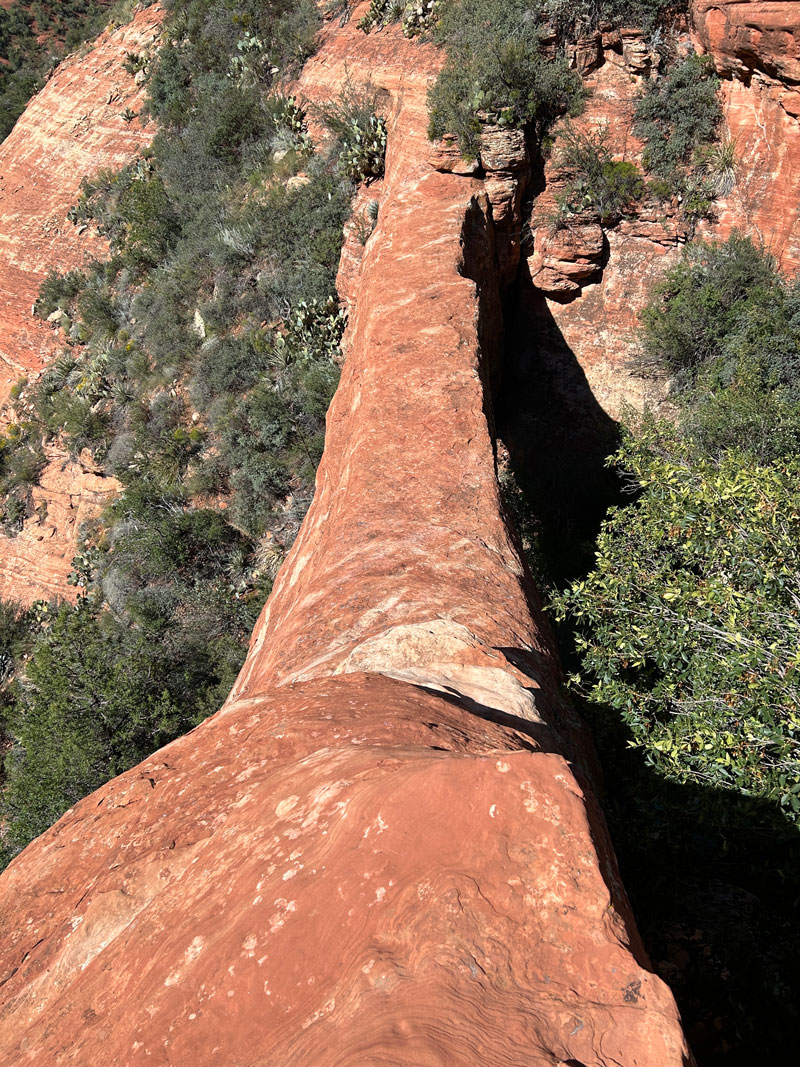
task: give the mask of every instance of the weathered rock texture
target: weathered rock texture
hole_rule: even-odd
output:
[[[664,383],[643,378],[632,365],[638,312],[646,305],[653,284],[678,257],[686,235],[671,210],[645,211],[612,227],[601,227],[599,218],[586,214],[572,219],[565,228],[553,233],[551,220],[556,210],[556,196],[563,186],[557,145],[544,167],[544,188],[533,204],[531,235],[520,279],[518,346],[535,350],[546,363],[560,366],[559,385],[566,395],[565,403],[585,389],[608,415],[616,417],[625,402],[639,407],[659,401],[664,394]],[[607,143],[616,158],[641,162],[642,145],[632,134],[634,104],[647,76],[655,73],[641,34],[632,31],[603,37],[596,43],[601,51],[584,79],[590,91],[583,114],[571,123],[582,132],[606,131]]]
[[[21,532],[13,538],[0,537],[0,598],[28,604],[37,599],[66,598],[73,599],[78,591],[67,584],[81,527],[95,519],[121,488],[117,481],[100,473],[85,453],[78,461],[67,457],[57,448],[47,448],[48,461],[32,494],[32,515],[25,520]]]
[[[737,2],[729,0],[695,0],[692,11],[695,39],[699,49],[710,53],[723,80],[725,119],[730,136],[735,140],[738,169],[737,185],[720,212],[717,234],[723,237],[736,228],[755,235],[775,255],[782,268],[794,273],[800,265],[800,203],[797,196],[797,176],[800,171],[800,5],[792,0]]]
[[[227,704],[210,721],[82,802],[12,864],[0,881],[1,1065],[15,1064],[332,1065],[682,1065],[689,1059],[670,992],[647,968],[616,873],[602,819],[584,782],[577,729],[560,701],[549,641],[530,601],[526,575],[501,514],[495,471],[489,390],[498,322],[498,278],[510,253],[496,251],[488,191],[476,177],[437,171],[426,141],[425,89],[437,56],[393,31],[365,39],[354,26],[332,28],[299,86],[307,95],[332,94],[343,77],[367,73],[385,94],[390,150],[379,221],[362,258],[341,386],[334,402],[315,501],[256,631],[246,666]]]
[[[65,271],[82,266],[87,257],[105,254],[108,245],[90,228],[81,232],[65,216],[77,199],[81,180],[103,168],[115,168],[129,161],[152,137],[152,129],[145,128],[138,118],[127,124],[122,117],[127,107],[138,113],[143,100],[143,90],[121,66],[127,51],[144,52],[151,50],[162,16],[157,6],[140,11],[129,25],[103,34],[86,56],[77,53],[65,60],[30,104],[0,148],[0,359],[9,370],[0,377],[0,401],[6,401],[9,387],[20,375],[38,371],[61,349],[62,340],[54,329],[31,314],[41,282],[50,269]]]
[[[139,113],[144,91],[122,67],[126,52],[148,53],[154,47],[163,14],[155,5],[137,13],[130,25],[104,33],[86,55],[78,53],[66,59],[30,104],[0,149],[0,406],[7,402],[11,385],[23,374],[32,379],[63,349],[63,333],[32,315],[40,284],[51,268],[63,271],[82,267],[88,258],[106,255],[107,243],[91,228],[77,228],[66,219],[67,210],[77,201],[82,177],[127,163],[152,137],[153,129],[144,127],[138,117],[127,124],[122,117],[127,107]],[[92,472],[84,479],[81,465],[53,453],[35,503],[47,506],[47,518],[29,517],[19,538],[0,537],[0,596],[28,603],[40,597],[71,594],[65,580],[71,568],[78,525],[96,510],[97,499],[114,491],[115,483]]]

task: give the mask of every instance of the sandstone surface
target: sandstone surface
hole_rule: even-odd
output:
[[[645,211],[614,226],[601,227],[600,220],[587,212],[568,221],[566,227],[554,232],[551,221],[556,211],[556,196],[563,187],[557,146],[544,166],[543,189],[533,204],[530,240],[519,281],[519,318],[515,341],[521,361],[533,350],[536,359],[561,369],[554,373],[555,385],[565,393],[565,403],[582,409],[584,392],[611,417],[618,417],[624,404],[659,404],[665,396],[664,380],[644,378],[634,364],[638,312],[646,305],[653,284],[678,257],[686,236],[671,207]],[[578,132],[596,134],[601,131],[614,158],[641,163],[643,145],[632,133],[635,101],[645,82],[642,67],[645,52],[641,34],[628,30],[605,41],[600,61],[585,80],[589,93],[582,115],[571,121]]]
[[[692,0],[691,13],[693,28],[701,44],[714,58],[718,72],[747,80],[757,70],[788,84],[800,85],[800,4],[795,0]]]
[[[119,483],[96,469],[87,456],[76,460],[65,455],[56,447],[47,447],[47,463],[40,476],[39,483],[32,491],[32,514],[24,521],[22,530],[14,537],[0,536],[0,598],[15,601],[27,605],[38,599],[74,599],[78,591],[67,583],[81,528],[95,519],[120,490]]]
[[[129,161],[152,137],[153,130],[145,127],[138,117],[126,124],[123,117],[126,108],[140,112],[144,93],[122,66],[126,51],[146,52],[152,49],[163,16],[157,6],[142,9],[126,27],[106,31],[86,55],[75,53],[61,63],[43,89],[34,97],[12,131],[0,147],[0,360],[8,369],[0,378],[0,403],[8,398],[8,388],[19,376],[40,370],[61,348],[61,338],[54,329],[31,315],[41,282],[51,268],[64,271],[81,267],[87,258],[104,254],[108,245],[90,228],[82,232],[66,219],[67,210],[77,201],[81,180],[104,168],[115,168]]]
[[[551,643],[502,510],[495,471],[490,383],[497,373],[501,257],[495,246],[490,194],[476,176],[439,171],[426,139],[425,91],[439,57],[393,30],[365,39],[355,27],[359,9],[348,26],[331,25],[299,85],[306,95],[333,95],[343,79],[367,71],[384,97],[390,144],[378,223],[350,280],[353,306],[341,385],[333,403],[315,500],[254,634],[247,663],[225,707],[207,722],[82,802],[13,862],[0,880],[0,1064],[251,1065],[344,1064],[650,1067],[690,1063],[671,993],[647,966],[622,890],[601,815],[592,797],[580,729],[560,697]]]
[[[122,67],[126,52],[150,53],[156,44],[163,14],[156,5],[138,11],[129,25],[105,31],[87,53],[78,52],[64,60],[30,104],[0,148],[0,410],[8,400],[10,388],[21,375],[33,380],[64,347],[63,331],[33,316],[33,308],[40,284],[50,269],[65,271],[82,267],[89,258],[105,256],[108,245],[93,228],[77,227],[67,220],[67,211],[77,201],[82,178],[130,162],[154,134],[138,117],[126,124],[123,115],[127,108],[140,113],[145,92]],[[80,524],[97,511],[100,499],[114,492],[115,482],[84,471],[82,465],[52,451],[34,502],[48,517],[32,514],[25,521],[22,533],[14,538],[0,534],[0,595],[28,603],[38,598],[73,597],[74,591],[66,584]],[[0,414],[2,422],[10,417],[7,409]]]

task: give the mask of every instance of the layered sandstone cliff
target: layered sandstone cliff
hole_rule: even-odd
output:
[[[727,0],[694,0],[692,7],[692,32],[697,48],[710,54],[723,81],[724,113],[728,134],[735,144],[738,167],[736,187],[721,209],[716,233],[724,238],[734,228],[756,236],[774,255],[783,269],[793,274],[800,266],[800,207],[796,187],[800,164],[800,4],[794,0],[752,0],[746,2]]]
[[[90,226],[75,227],[65,216],[78,198],[81,180],[105,168],[116,168],[130,161],[152,139],[153,131],[138,118],[144,99],[144,87],[122,67],[127,52],[149,54],[156,45],[162,14],[156,5],[138,11],[129,25],[106,31],[86,54],[77,53],[64,60],[0,146],[0,409],[8,402],[10,388],[22,375],[32,380],[62,351],[65,341],[62,331],[35,317],[33,311],[40,284],[50,269],[65,271],[82,267],[89,258],[107,255],[107,244]],[[0,536],[0,596],[28,603],[40,597],[70,596],[69,576],[79,525],[98,510],[97,505],[115,492],[115,483],[52,449],[34,502],[38,510],[29,516],[19,537]],[[138,116],[126,122],[127,108]]]
[[[315,500],[255,633],[245,668],[226,706],[208,722],[83,801],[13,863],[0,880],[0,1064],[314,1064],[325,1064],[680,1065],[689,1061],[672,997],[643,956],[583,765],[580,731],[561,701],[550,643],[500,504],[495,465],[490,384],[496,372],[500,280],[515,254],[509,231],[493,219],[516,217],[520,143],[494,141],[488,180],[462,173],[453,153],[432,151],[426,141],[425,91],[438,57],[394,31],[365,39],[352,25],[330,28],[300,87],[309,97],[367,73],[384,96],[390,139],[379,221],[360,263],[347,262],[352,311],[342,382],[333,404]]]

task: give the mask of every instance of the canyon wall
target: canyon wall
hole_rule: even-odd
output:
[[[345,78],[369,77],[383,95],[390,137],[378,225],[359,258],[351,244],[342,266],[352,308],[342,380],[331,410],[315,500],[255,632],[245,667],[224,709],[201,726],[81,802],[11,864],[0,880],[0,1064],[124,1064],[357,1065],[683,1065],[690,1061],[671,994],[647,965],[617,874],[604,823],[592,795],[580,725],[563,702],[549,636],[501,507],[495,467],[490,383],[497,377],[500,283],[514,261],[525,148],[521,139],[496,132],[486,147],[486,180],[460,164],[457,153],[427,145],[425,93],[439,60],[432,48],[404,40],[397,28],[365,39],[354,24],[329,26],[298,87],[309,97],[333,96]]]
[[[715,233],[723,237],[736,228],[752,235],[774,254],[781,268],[794,274],[800,266],[800,205],[795,188],[800,167],[800,4],[794,0],[735,2],[731,0],[694,0],[692,11],[693,37],[698,50],[710,54],[723,83],[723,102],[727,133],[734,140],[738,165],[737,184],[721,207]]]
[[[42,281],[50,269],[65,271],[82,267],[91,257],[106,257],[109,246],[93,227],[75,227],[65,215],[78,198],[81,180],[105,168],[115,169],[130,161],[152,139],[153,133],[139,118],[145,89],[122,66],[127,51],[148,55],[156,48],[162,15],[157,5],[138,11],[130,24],[117,29],[109,28],[91,48],[68,57],[34,98],[0,148],[0,409],[8,403],[11,386],[22,376],[33,382],[65,346],[64,332],[35,317],[32,310]],[[34,493],[36,510],[25,520],[21,534],[12,538],[0,534],[0,596],[28,603],[36,599],[73,595],[65,580],[71,569],[79,526],[116,492],[116,483],[99,475],[88,462],[75,461],[52,449],[39,488]],[[126,108],[138,114],[131,122],[125,122]],[[0,416],[3,424],[11,417],[7,408]]]

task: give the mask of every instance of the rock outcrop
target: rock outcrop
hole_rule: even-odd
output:
[[[61,63],[40,93],[35,96],[0,149],[0,409],[7,402],[12,384],[23,375],[33,380],[64,347],[63,332],[33,316],[33,308],[41,283],[50,269],[65,271],[82,267],[88,258],[106,255],[107,244],[92,227],[75,227],[65,215],[77,200],[82,179],[104,168],[116,168],[131,160],[154,135],[139,119],[145,91],[122,66],[127,51],[146,54],[155,47],[163,14],[156,5],[138,11],[129,25],[106,31],[86,54],[76,53]],[[0,536],[0,596],[29,603],[39,597],[71,596],[67,580],[80,523],[97,511],[97,500],[113,493],[116,483],[84,469],[64,455],[52,454],[35,501],[49,517],[29,516],[19,537]],[[126,108],[138,114],[132,121],[125,122]]]
[[[587,212],[570,220],[559,230],[552,224],[557,208],[556,196],[563,186],[557,146],[544,166],[543,189],[534,202],[530,226],[531,235],[520,280],[520,323],[517,333],[524,348],[535,348],[541,361],[562,366],[557,387],[572,395],[585,389],[608,415],[617,418],[623,405],[657,404],[664,397],[664,381],[643,378],[632,365],[639,312],[647,303],[653,284],[678,257],[687,235],[670,209],[640,213],[616,225],[602,227],[599,219]],[[593,62],[585,80],[589,93],[582,116],[570,121],[579,133],[605,131],[606,143],[615,158],[641,163],[643,145],[632,135],[635,99],[654,69],[655,60],[644,62],[649,53],[640,31],[626,30],[620,34],[605,34],[599,41],[599,59]],[[568,406],[573,397],[564,396]]]
[[[393,30],[364,38],[354,24],[330,27],[299,88],[312,97],[367,74],[384,95],[390,144],[379,219],[359,265],[347,264],[352,310],[341,386],[332,405],[315,500],[257,627],[245,667],[225,707],[206,723],[82,802],[13,862],[0,880],[0,1064],[255,1064],[562,1065],[682,1065],[690,1061],[670,992],[647,966],[616,871],[602,818],[591,795],[580,729],[561,699],[550,641],[502,510],[495,471],[490,383],[497,372],[500,278],[512,253],[498,251],[490,202],[498,193],[474,175],[442,171],[426,140],[425,92],[438,55]],[[495,161],[511,212],[515,194],[499,151]]]
[[[800,85],[800,4],[795,0],[692,0],[691,11],[693,28],[700,43],[713,56],[719,73],[749,82],[754,73],[758,72],[788,85]]]
[[[722,205],[714,235],[724,237],[735,228],[754,235],[773,253],[782,269],[794,273],[800,266],[800,206],[796,192],[796,180],[800,167],[800,3],[789,0],[737,2],[730,0],[693,0],[692,25],[697,48],[710,54],[723,81],[723,103],[728,134],[734,142],[738,165],[736,187]]]
[[[119,491],[120,486],[116,479],[103,475],[85,454],[78,460],[67,457],[58,448],[48,447],[46,464],[32,493],[32,515],[24,521],[22,530],[14,538],[0,537],[0,598],[28,605],[38,599],[74,599],[78,591],[68,583],[80,530],[95,519]]]

